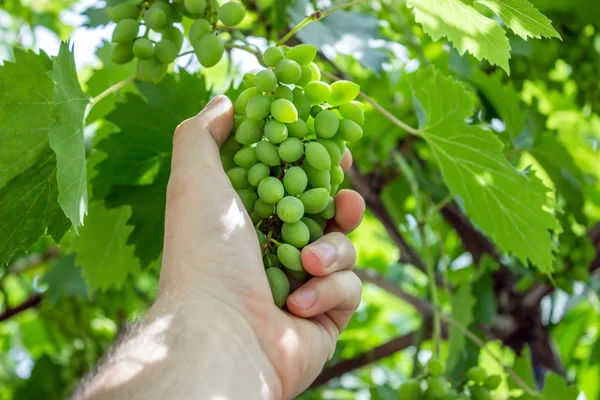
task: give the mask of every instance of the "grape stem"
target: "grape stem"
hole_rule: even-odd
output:
[[[427,214],[420,220],[418,221],[420,225],[424,225],[434,216],[438,213],[449,204],[453,201],[453,195],[449,194],[442,200],[429,210]]]
[[[278,246],[279,246],[283,245],[278,241],[272,238],[269,238],[269,240]]]
[[[136,79],[137,75],[135,74],[113,85],[92,99],[90,106],[92,107],[106,97],[118,90],[122,88]]]
[[[194,50],[190,50],[185,52],[184,52],[178,55],[176,58],[179,58],[184,56],[189,55],[194,53]]]
[[[227,49],[230,49],[234,48],[243,50],[248,52],[254,55],[258,58],[260,59],[262,56],[260,52],[252,47],[248,45],[241,45],[233,43],[227,43],[223,46]]]
[[[318,10],[311,14],[307,16],[275,44],[280,45],[284,44],[292,37],[301,29],[313,21],[319,20],[328,16],[335,12],[358,4],[368,0],[355,0],[350,2],[340,5],[333,7],[330,9],[323,11]]]

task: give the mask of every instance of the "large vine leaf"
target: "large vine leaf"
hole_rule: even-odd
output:
[[[87,298],[88,294],[88,288],[81,275],[81,270],[75,267],[75,255],[67,255],[60,258],[52,268],[45,275],[42,282],[48,285],[46,293],[46,299],[52,304],[56,304],[63,297],[74,297]]]
[[[489,8],[516,34],[524,39],[529,37],[536,38],[546,37],[551,38],[560,38],[559,34],[554,28],[550,20],[539,11],[527,0],[478,0],[478,3],[485,5]]]
[[[467,125],[466,120],[472,113],[473,101],[470,93],[460,83],[431,67],[417,72],[409,78],[419,115],[421,135],[430,146],[442,172],[445,182],[452,193],[461,199],[462,205],[472,221],[488,234],[503,251],[513,253],[524,263],[529,261],[541,271],[548,274],[552,272],[552,244],[550,230],[559,230],[560,226],[556,218],[547,209],[549,202],[546,187],[532,174],[519,172],[506,160],[502,152],[503,144],[493,133],[478,126]]]
[[[65,214],[71,221],[76,232],[83,222],[84,215],[87,211],[87,190],[86,167],[84,137],[84,118],[89,99],[83,92],[79,83],[73,54],[68,43],[62,42],[60,48],[58,56],[53,57],[53,69],[48,74],[54,82],[54,91],[52,115],[52,120],[48,130],[49,145],[56,154],[58,188],[59,192],[58,200]]]
[[[70,250],[76,254],[76,264],[81,267],[81,273],[91,290],[104,290],[114,287],[121,287],[129,275],[136,276],[140,270],[140,264],[134,253],[134,247],[126,243],[134,228],[126,224],[132,213],[131,208],[127,206],[111,209],[106,209],[102,201],[95,201],[90,203],[90,211],[85,220],[85,224],[81,229],[80,235],[74,238]]]
[[[510,45],[503,29],[493,20],[482,15],[471,5],[461,0],[407,0],[407,5],[414,10],[415,18],[422,25],[425,32],[431,36],[433,40],[439,40],[443,37],[447,37],[461,55],[468,51],[480,60],[485,59],[509,72]]]

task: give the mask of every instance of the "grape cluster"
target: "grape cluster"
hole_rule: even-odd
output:
[[[109,20],[116,22],[111,41],[115,44],[112,53],[112,61],[117,64],[125,64],[137,57],[137,78],[144,81],[158,81],[166,74],[168,65],[174,61],[179,54],[183,45],[183,33],[174,24],[182,21],[183,16],[194,19],[189,32],[189,40],[200,63],[207,68],[214,67],[220,60],[224,52],[224,44],[219,36],[217,21],[226,27],[234,27],[242,21],[246,14],[245,8],[240,3],[230,2],[219,5],[216,0],[159,0],[139,0],[135,3],[125,3],[108,9]],[[160,33],[161,39],[153,42],[149,36],[150,31]],[[140,24],[145,25],[145,33],[140,36]]]
[[[442,362],[436,359],[432,359],[428,362],[426,372],[423,377],[416,379],[411,379],[403,383],[399,389],[399,400],[444,400],[448,399],[457,400],[493,400],[492,392],[498,388],[501,382],[501,375],[488,375],[484,368],[478,367],[472,367],[467,372],[467,381],[458,388],[453,388],[444,376],[444,366]]]
[[[354,101],[360,90],[359,86],[349,81],[337,81],[330,85],[319,80],[321,76],[318,66],[313,62],[317,49],[313,45],[303,44],[294,47],[278,46],[267,48],[261,59],[268,68],[255,73],[248,73],[242,78],[246,88],[233,103],[237,118],[234,125],[235,132],[221,148],[221,157],[225,171],[256,226],[267,276],[276,305],[282,308],[290,291],[290,278],[304,280],[307,276],[301,261],[301,249],[323,235],[327,220],[332,219],[335,213],[334,197],[344,178],[344,173],[340,165],[348,141],[354,141],[362,137],[364,118],[362,104]]]

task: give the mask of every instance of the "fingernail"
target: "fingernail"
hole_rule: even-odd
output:
[[[307,309],[311,308],[315,303],[317,299],[317,294],[312,288],[304,287],[294,292],[291,297],[291,301],[300,308]]]
[[[310,248],[319,259],[322,263],[325,268],[327,268],[331,266],[335,260],[337,256],[337,248],[333,245],[326,242],[317,243],[310,246]]]
[[[227,97],[223,95],[218,95],[211,99],[201,112],[202,113],[210,113],[214,117],[215,117],[226,111],[229,107],[229,102]]]

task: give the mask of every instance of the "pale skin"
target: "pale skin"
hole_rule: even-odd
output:
[[[356,260],[355,248],[345,235],[358,226],[364,213],[364,201],[355,191],[343,190],[336,197],[336,217],[327,227],[327,234],[302,251],[302,260],[306,270],[314,276],[287,299],[287,311],[282,311],[273,304],[254,227],[222,168],[218,150],[232,130],[233,114],[231,102],[225,96],[216,96],[200,114],[181,123],[174,135],[171,176],[168,184],[164,248],[159,288],[156,301],[142,321],[123,338],[78,389],[74,399],[196,399],[219,400],[248,399],[291,399],[306,390],[332,355],[338,338],[360,303],[361,281],[352,271]],[[351,155],[347,151],[341,166],[347,170],[351,164]]]

